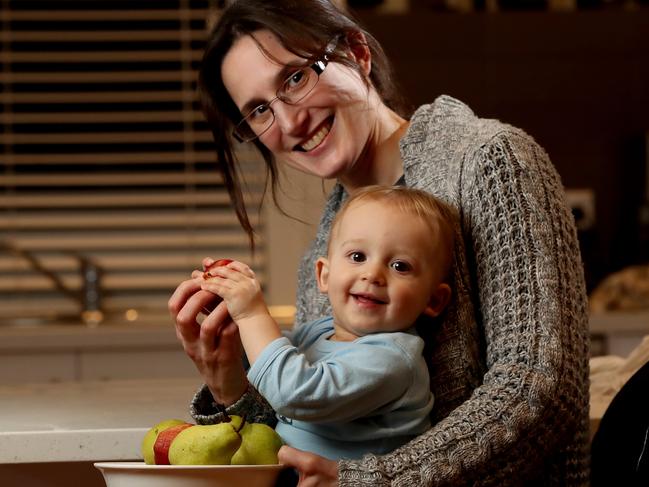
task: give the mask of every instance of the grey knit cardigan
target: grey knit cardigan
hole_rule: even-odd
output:
[[[458,214],[452,302],[442,320],[418,324],[428,344],[424,352],[431,368],[431,387],[436,398],[432,429],[386,456],[367,455],[360,461],[339,460],[339,486],[399,486],[404,487],[453,485],[506,486],[588,486],[589,461],[588,452],[588,370],[589,340],[583,272],[573,219],[564,199],[561,182],[546,153],[525,133],[502,122],[477,118],[467,106],[448,96],[440,96],[433,104],[420,107],[413,115],[409,129],[400,142],[406,185],[426,190],[456,207]],[[331,221],[347,194],[338,184],[328,199],[315,240],[304,257],[299,270],[296,326],[330,313],[329,301],[317,291],[313,270],[316,257],[324,255]],[[255,413],[260,420],[272,421],[272,414],[259,394],[252,387],[229,411]],[[199,390],[190,407],[197,422],[210,423],[220,420],[206,388]]]

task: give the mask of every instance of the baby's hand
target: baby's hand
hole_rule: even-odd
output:
[[[201,289],[209,291],[223,298],[226,304],[229,314],[236,323],[259,314],[268,312],[263,297],[260,284],[251,268],[245,264],[237,261],[232,261],[226,265],[212,266],[203,275],[204,281],[201,285]]]

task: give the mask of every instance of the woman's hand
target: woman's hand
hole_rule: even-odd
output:
[[[216,401],[226,406],[233,404],[243,395],[248,385],[246,374],[243,366],[241,345],[237,326],[231,321],[224,302],[219,302],[218,296],[201,288],[203,272],[197,270],[192,273],[192,278],[181,283],[170,298],[168,306],[171,315],[175,322],[176,334],[188,356],[192,359]],[[211,310],[200,325],[197,316]],[[203,264],[204,268],[213,263],[213,259],[204,259]]]
[[[280,463],[286,466],[294,468],[299,472],[299,482],[297,487],[338,487],[338,470],[336,462],[317,455],[287,446],[282,446],[278,453],[278,458]]]

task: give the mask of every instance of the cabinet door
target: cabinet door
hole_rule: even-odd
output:
[[[77,373],[74,353],[70,352],[52,353],[30,353],[24,353],[0,354],[0,385],[17,384],[21,384],[33,382],[43,383],[44,382],[56,382],[69,381],[77,379]]]
[[[147,379],[198,378],[198,373],[191,361],[182,350],[166,348],[148,348],[146,349],[131,349],[103,351],[86,351],[80,352],[80,380]]]

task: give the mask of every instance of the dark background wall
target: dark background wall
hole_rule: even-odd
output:
[[[592,188],[596,198],[596,222],[593,228],[580,234],[588,284],[591,289],[607,274],[631,264],[649,262],[649,241],[642,240],[638,214],[644,195],[645,175],[645,142],[649,124],[649,9],[635,11],[603,10],[569,12],[511,12],[456,14],[423,10],[404,15],[373,14],[369,11],[356,11],[357,17],[381,42],[393,62],[399,80],[408,98],[415,106],[429,102],[444,92],[467,103],[480,116],[497,118],[525,129],[548,151],[567,188]]]

